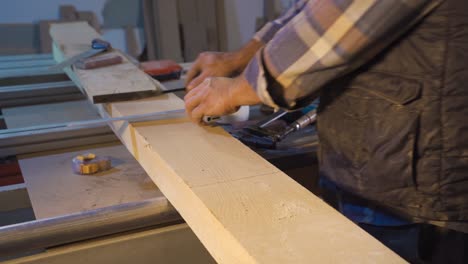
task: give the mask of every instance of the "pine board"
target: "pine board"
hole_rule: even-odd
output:
[[[122,136],[123,141],[152,179],[181,214],[213,256],[220,263],[350,263],[399,263],[404,261],[380,243],[279,170],[219,128],[203,128],[192,124],[186,118],[176,119],[141,123],[133,125],[115,126],[114,131]],[[176,109],[181,101],[172,95],[165,98],[149,99],[142,101],[112,104],[111,112],[114,117],[140,113],[147,111],[164,111],[169,109],[172,103]]]
[[[140,70],[137,66],[130,62],[122,52],[115,50],[111,52],[122,57],[124,62],[120,64],[89,70],[72,69],[68,68],[66,72],[72,80],[79,78],[81,88],[86,94],[92,103],[97,103],[112,102],[142,98],[154,95],[158,90],[158,84],[149,76]],[[102,38],[99,34],[85,22],[73,22],[71,23],[52,24],[50,30],[51,35],[54,43],[53,47],[55,59],[59,61],[64,60],[89,49],[91,41],[95,38]]]

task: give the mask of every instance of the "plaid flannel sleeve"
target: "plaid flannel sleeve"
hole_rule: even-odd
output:
[[[273,21],[267,23],[255,34],[254,39],[255,39],[264,43],[268,43],[274,36],[279,29],[280,29],[287,23],[296,15],[300,12],[305,5],[308,0],[296,0],[290,8],[281,16]]]
[[[428,13],[440,4],[443,0],[329,0],[308,0],[297,15],[292,16],[271,38],[263,49],[256,54],[244,71],[244,75],[264,103],[276,108],[296,109],[305,106],[317,97],[319,90],[327,83],[357,68],[369,60]],[[270,32],[262,36],[271,36]]]

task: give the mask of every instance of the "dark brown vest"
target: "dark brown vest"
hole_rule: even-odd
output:
[[[340,80],[323,89],[318,125],[320,144],[320,165],[322,174],[343,189],[414,219],[448,221],[468,221],[468,0],[447,0],[367,65],[345,80]]]

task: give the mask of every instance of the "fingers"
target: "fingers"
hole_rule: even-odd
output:
[[[203,124],[204,108],[204,104],[202,102],[202,97],[199,93],[195,93],[185,98],[184,97],[186,108],[186,110],[187,114],[192,121],[193,122],[198,124],[201,125]],[[195,92],[198,91],[197,89]]]
[[[206,103],[204,102],[206,95],[206,93],[210,91],[211,78],[206,78],[202,83],[198,85],[187,93],[187,94],[184,98],[186,110],[187,114],[193,122],[202,125],[203,123],[203,117],[205,113]]]
[[[192,122],[193,122],[199,125],[204,125],[203,118],[205,114],[205,109],[202,105],[198,105],[192,112],[191,117]]]
[[[195,78],[186,86],[188,91],[189,91],[193,89],[198,86],[206,80],[209,76],[207,73],[203,72]]]
[[[193,110],[201,103],[202,99],[202,95],[204,92],[204,86],[206,86],[202,84],[202,85],[197,86],[189,91],[185,96],[184,98],[186,109],[186,111],[189,117],[191,117]],[[207,83],[206,81],[206,85],[210,85]]]
[[[197,60],[187,73],[186,78],[185,84],[188,90],[188,85],[190,84],[195,77],[199,75],[201,71],[200,62]]]
[[[186,111],[189,117],[190,116],[191,116],[192,111],[199,105],[201,100],[200,99],[198,95],[192,95],[188,94],[184,99],[185,101],[185,105]]]

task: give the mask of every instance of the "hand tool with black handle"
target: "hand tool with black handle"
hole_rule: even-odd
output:
[[[290,124],[279,132],[270,130],[265,126],[269,124],[274,120],[278,119],[278,117],[284,115],[284,113],[277,113],[268,118],[272,120],[264,120],[256,125],[247,127],[240,132],[233,134],[233,136],[237,138],[245,144],[253,147],[271,149],[276,149],[277,143],[281,141],[289,135],[294,132],[298,131],[315,122],[317,117],[316,109],[315,109],[308,112],[295,121]]]

